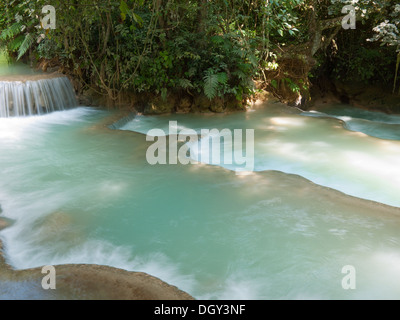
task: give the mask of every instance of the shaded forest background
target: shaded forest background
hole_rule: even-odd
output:
[[[23,1],[7,0],[0,3],[0,46],[16,59],[23,60],[46,71],[57,70],[70,76],[78,93],[85,96],[96,97],[110,106],[128,105],[149,113],[203,111],[208,110],[219,112],[245,108],[248,101],[259,96],[262,89],[266,90],[283,101],[292,105],[307,106],[315,95],[323,96],[333,92],[346,103],[350,95],[346,86],[359,91],[371,86],[388,95],[400,94],[398,77],[400,58],[400,5],[397,1],[297,0],[130,0],[91,0]],[[51,4],[56,10],[56,30],[40,28],[43,6]],[[356,8],[356,29],[344,29],[341,22],[347,13],[342,13],[343,6],[351,4]]]

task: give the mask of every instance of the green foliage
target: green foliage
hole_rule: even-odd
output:
[[[4,41],[15,38],[15,37],[21,33],[23,25],[21,22],[16,22],[8,27],[7,29],[2,30],[1,34],[0,35],[0,40]]]
[[[291,91],[294,92],[298,93],[300,92],[300,88],[292,79],[288,78],[284,78],[284,80],[288,86]]]
[[[346,81],[361,81],[366,83],[372,80],[383,80],[388,79],[390,70],[391,59],[390,55],[382,56],[382,51],[378,48],[370,48],[355,46],[351,46],[352,49],[339,51],[337,55],[334,59],[332,74],[334,78]]]
[[[78,78],[85,86],[116,100],[121,92],[128,91],[156,93],[165,99],[169,92],[183,93],[192,95],[203,94],[209,98],[232,96],[241,101],[255,93],[253,79],[261,79],[278,88],[278,81],[265,78],[264,71],[279,73],[279,53],[290,45],[301,46],[313,40],[311,14],[316,16],[317,22],[342,15],[341,9],[348,0],[230,0],[150,0],[93,0],[71,1],[53,0],[51,5],[55,6],[57,14],[57,29],[46,32],[38,27],[42,7],[48,3],[44,0],[4,0],[0,5],[0,43],[19,59],[31,51],[30,59],[57,59],[67,72]],[[354,39],[347,38],[337,53],[329,61],[333,66],[329,72],[336,77],[369,81],[386,72],[386,66],[395,66],[391,55],[382,55],[383,49],[357,44],[348,46]],[[377,26],[394,2],[359,0],[357,4],[357,12],[371,23],[362,30],[363,40],[371,36],[373,27]],[[294,93],[305,89],[299,80],[284,73],[279,77]],[[375,37],[378,42],[384,38]],[[328,57],[320,56],[326,62]]]
[[[34,36],[31,34],[29,33],[25,35],[24,38],[22,42],[18,47],[18,55],[17,60],[19,60],[28,50],[31,47],[35,40]]]
[[[217,88],[219,83],[219,79],[217,73],[216,75],[212,69],[208,69],[204,78],[204,92],[206,96],[210,99],[214,98],[216,96],[217,92]]]
[[[5,1],[0,6],[3,16],[0,20],[0,46],[5,47],[8,51],[17,55],[17,60],[24,56],[35,43],[39,35],[39,12],[41,12],[41,7],[44,6],[44,1],[29,1],[26,0],[22,1]]]
[[[58,51],[57,44],[54,40],[48,38],[44,38],[38,45],[36,49],[36,53],[38,57],[50,60],[56,57],[56,52]]]
[[[20,3],[10,0],[0,6],[7,6],[9,14],[0,26],[1,34],[0,39],[6,44],[9,51],[14,52],[21,58],[32,47],[37,58],[51,59],[55,57],[69,70],[89,86],[115,99],[122,90],[134,90],[138,92],[155,92],[165,97],[168,91],[184,91],[197,94],[202,93],[211,99],[217,96],[233,95],[240,99],[254,92],[252,80],[256,75],[260,57],[260,23],[255,31],[251,23],[259,20],[265,12],[256,9],[265,2],[235,1],[233,7],[225,1],[210,2],[202,0],[194,1],[172,0],[156,0],[148,2],[143,0],[121,0],[117,2],[84,0],[77,3],[60,1],[53,1],[57,14],[57,29],[46,32],[35,27],[38,23],[44,1],[29,2],[25,0]],[[276,11],[279,5],[272,2]],[[19,17],[20,21],[16,21],[15,17]]]

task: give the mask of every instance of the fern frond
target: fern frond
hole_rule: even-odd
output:
[[[18,36],[9,42],[8,47],[8,49],[12,52],[14,52],[18,50],[23,42],[25,38],[25,36],[24,35],[20,35]]]
[[[217,74],[218,80],[219,83],[223,85],[227,85],[226,84],[228,80],[228,76],[227,73],[223,72],[221,72]]]
[[[211,100],[212,99],[216,96],[217,92],[217,88],[219,83],[218,75],[213,73],[213,71],[209,69],[204,77],[204,92],[207,97]]]
[[[231,51],[233,55],[237,56],[238,57],[243,58],[244,56],[244,52],[242,48],[240,47],[234,47],[232,51]]]
[[[196,68],[192,67],[191,67],[187,73],[185,75],[189,77],[193,77],[196,73],[197,72]]]
[[[213,36],[212,38],[211,36],[211,41],[216,44],[220,44],[224,43],[225,40],[224,39],[222,36]]]
[[[35,41],[35,39],[33,35],[29,33],[25,36],[24,40],[20,46],[18,52],[18,56],[17,60],[19,60],[29,49]]]
[[[249,77],[243,72],[244,71],[238,70],[234,72],[233,71],[232,75],[237,76],[240,80],[244,80]]]
[[[18,23],[15,23],[6,29],[3,30],[0,35],[0,40],[7,40],[13,38],[19,34],[22,30],[22,26],[23,26],[21,22],[16,22]]]
[[[178,80],[178,86],[184,89],[193,88],[193,85],[190,80],[182,78]]]

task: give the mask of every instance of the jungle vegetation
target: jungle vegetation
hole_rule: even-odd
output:
[[[239,108],[261,88],[272,92],[283,100],[294,101],[301,96],[303,100],[309,99],[310,83],[322,76],[343,81],[360,81],[370,84],[379,83],[395,91],[399,90],[400,36],[400,4],[395,0],[212,0],[50,0],[5,0],[0,3],[0,46],[16,59],[28,61],[43,68],[55,65],[76,80],[77,91],[90,91],[106,97],[112,102],[117,102],[123,94],[129,92],[146,96],[156,96],[161,102],[172,96],[181,99],[180,105],[184,108],[183,100],[199,99],[203,102],[229,101],[234,108]],[[52,5],[56,10],[56,28],[44,30],[41,25],[44,5]],[[343,29],[342,22],[348,12],[342,13],[344,5],[354,5],[356,16],[356,29]],[[189,109],[195,105],[188,103]]]

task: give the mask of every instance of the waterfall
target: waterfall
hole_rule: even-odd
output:
[[[76,97],[72,85],[67,77],[52,77],[50,78],[36,79],[24,81],[18,80],[0,80],[0,117],[15,117],[35,115],[39,115],[70,108],[77,106]]]

